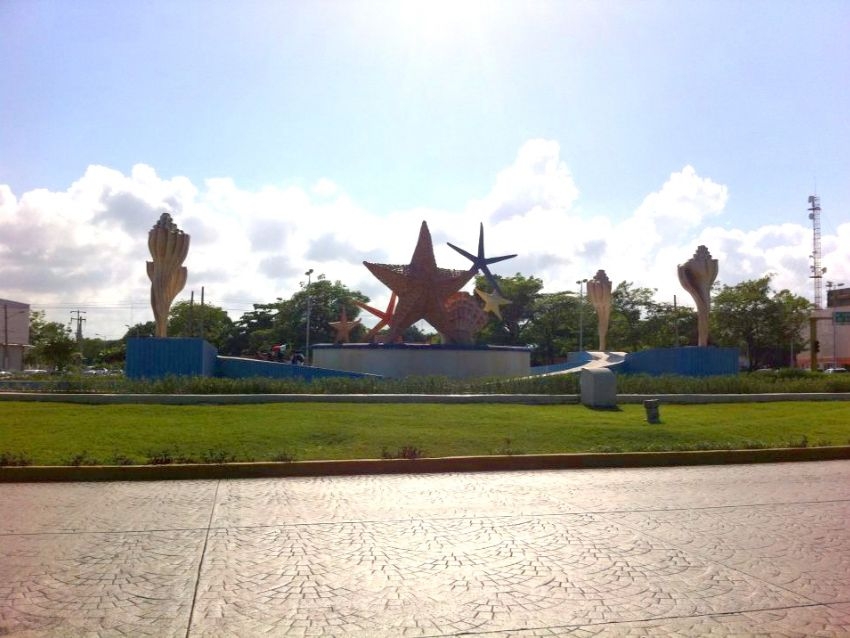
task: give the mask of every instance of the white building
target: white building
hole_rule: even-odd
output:
[[[9,300],[0,299],[0,369],[18,371],[22,370],[25,351],[29,347],[30,305]]]
[[[827,307],[823,309],[812,310],[811,318],[815,319],[816,329],[816,337],[819,347],[817,354],[817,368],[824,369],[835,367],[842,367],[850,369],[850,288],[828,290]],[[797,354],[797,366],[803,368],[809,368],[811,363],[811,351],[807,350]],[[809,326],[804,329],[803,337],[809,340]]]

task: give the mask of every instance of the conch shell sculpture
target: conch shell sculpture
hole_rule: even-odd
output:
[[[678,275],[680,283],[692,296],[697,306],[698,322],[698,346],[703,347],[708,345],[709,327],[710,289],[718,274],[718,260],[712,258],[706,246],[700,245],[693,257],[684,264],[678,266]]]
[[[607,335],[609,324],[612,301],[612,284],[604,270],[599,269],[593,279],[587,281],[587,289],[588,297],[596,312],[598,320],[599,350],[604,352],[607,348]]]
[[[168,213],[163,213],[158,221],[149,233],[148,244],[153,260],[147,262],[147,274],[151,281],[151,303],[155,320],[157,337],[166,337],[168,316],[172,301],[185,285],[187,278],[187,269],[182,264],[188,253],[190,236],[179,230]]]

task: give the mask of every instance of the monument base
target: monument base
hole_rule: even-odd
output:
[[[530,348],[502,346],[470,346],[414,344],[317,344],[312,347],[313,364],[318,367],[378,375],[390,378],[402,378],[412,376],[442,376],[459,379],[497,377],[521,377],[530,375]]]

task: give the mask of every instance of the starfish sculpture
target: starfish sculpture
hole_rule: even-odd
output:
[[[483,272],[487,280],[493,287],[497,294],[501,295],[501,291],[494,277],[488,268],[489,264],[495,263],[516,257],[516,254],[509,255],[490,258],[486,258],[484,254],[484,242],[483,223],[481,222],[480,229],[477,257],[468,252],[448,242],[449,246],[473,262],[475,270]]]
[[[344,306],[341,311],[340,321],[334,322],[329,322],[329,324],[336,332],[335,342],[337,343],[350,341],[350,333],[356,326],[360,324],[360,320],[348,321],[347,314]]]
[[[392,318],[397,300],[397,294],[393,292],[386,310],[382,311],[372,307],[358,300],[354,300],[355,304],[362,309],[367,311],[379,318],[378,322],[367,334],[365,340],[370,342],[377,336],[381,329],[389,324]]]
[[[484,301],[484,312],[491,312],[497,316],[501,321],[502,317],[500,310],[500,306],[512,303],[508,299],[504,299],[499,292],[487,293],[479,289],[475,289],[475,293]]]
[[[409,265],[394,265],[363,262],[373,275],[392,290],[398,297],[396,308],[390,324],[389,342],[393,342],[402,335],[404,331],[422,318],[452,342],[462,339],[457,333],[446,308],[446,302],[451,295],[459,291],[475,275],[475,268],[466,271],[452,270],[437,267],[433,251],[433,244],[427,223],[423,221],[420,230],[418,241]]]

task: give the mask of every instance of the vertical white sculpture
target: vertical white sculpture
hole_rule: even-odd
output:
[[[708,345],[709,327],[710,291],[718,273],[718,260],[712,258],[706,246],[700,245],[693,257],[684,264],[678,266],[678,274],[680,283],[692,296],[697,306],[698,322],[698,346],[703,347]]]
[[[166,337],[168,316],[171,304],[176,295],[185,285],[187,277],[187,269],[182,264],[188,253],[190,236],[179,230],[168,213],[163,213],[159,220],[149,233],[148,244],[153,261],[147,261],[147,273],[151,281],[151,303],[155,320],[157,337]]]
[[[607,335],[609,324],[612,301],[612,284],[604,270],[600,269],[593,278],[587,282],[587,290],[588,296],[596,312],[598,321],[599,347],[600,351],[607,351]]]

